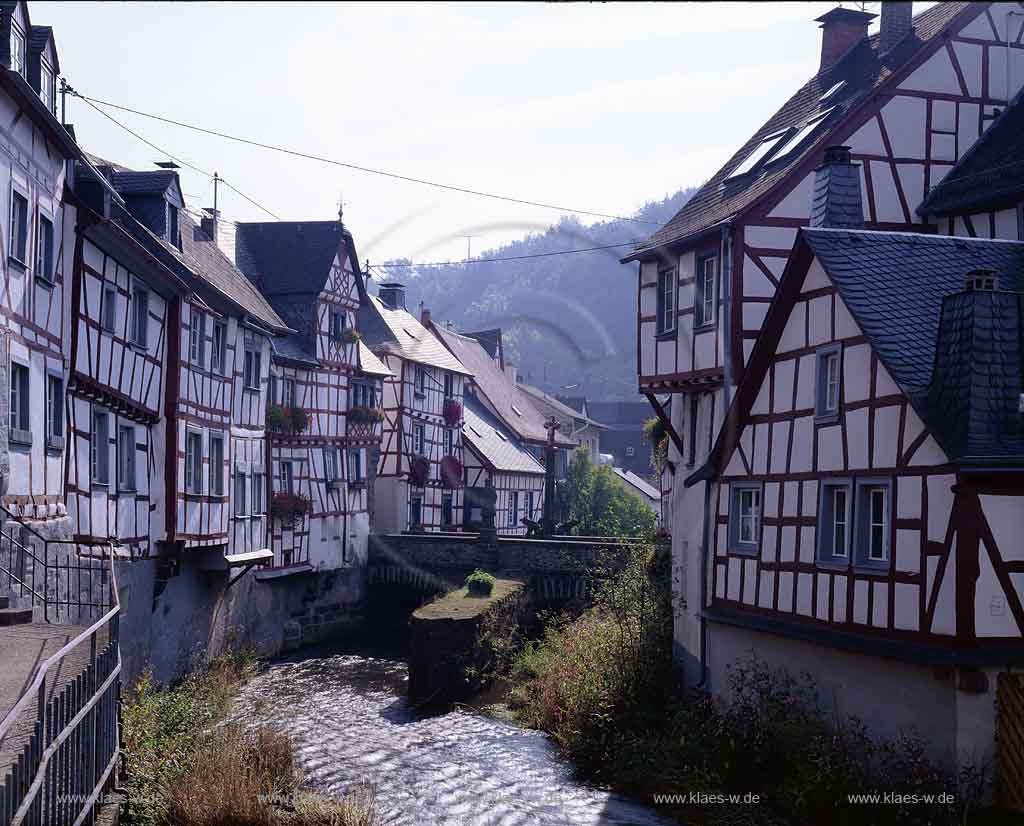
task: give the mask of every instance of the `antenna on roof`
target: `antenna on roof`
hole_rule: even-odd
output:
[[[156,166],[165,169],[179,169],[181,168],[178,164],[173,161],[169,160],[159,161],[154,162]]]

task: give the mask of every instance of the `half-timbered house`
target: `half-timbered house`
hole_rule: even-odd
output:
[[[67,538],[70,528],[64,501],[64,442],[68,425],[62,404],[67,380],[65,340],[70,325],[65,311],[66,289],[74,247],[75,209],[63,202],[64,185],[71,182],[69,162],[82,157],[76,143],[55,117],[52,76],[57,60],[52,34],[31,25],[25,2],[5,2],[0,7],[0,114],[4,139],[0,159],[0,207],[7,220],[0,263],[0,311],[4,319],[0,359],[0,396],[4,405],[1,468],[5,481],[3,505],[17,517],[37,520],[36,527],[54,537]]]
[[[705,680],[708,621],[703,615],[707,542],[702,529],[704,510],[714,484],[685,487],[679,482],[705,461],[743,374],[790,255],[797,230],[809,222],[814,176],[827,145],[849,145],[861,184],[863,224],[870,229],[930,233],[937,229],[916,213],[916,207],[968,151],[1024,82],[1024,43],[1018,42],[1022,21],[1015,4],[939,2],[912,18],[910,3],[882,2],[880,32],[867,36],[872,14],[839,7],[820,17],[822,36],[819,66],[812,77],[700,188],[676,216],[623,260],[638,262],[638,385],[667,426],[670,444],[666,467],[673,471],[671,513],[676,653],[691,684]],[[671,411],[662,401],[671,395]]]
[[[383,383],[383,434],[374,495],[374,526],[381,531],[425,530],[457,530],[463,505],[462,491],[464,471],[462,436],[464,384],[473,375],[422,323],[406,310],[403,284],[381,284],[378,296],[371,296],[359,312],[357,324],[366,344],[392,374]]]
[[[543,514],[544,468],[499,419],[490,412],[476,396],[467,393],[465,400],[465,416],[463,434],[465,445],[465,483],[467,490],[491,487],[494,491],[494,523],[498,535],[525,535],[528,529],[524,519],[539,522]],[[472,501],[472,497],[467,496],[462,522],[470,529],[481,522],[481,514]]]
[[[364,562],[370,526],[370,492],[381,434],[379,420],[380,381],[391,373],[361,341],[356,328],[356,313],[367,297],[352,236],[340,221],[240,223],[235,226],[236,260],[295,333],[274,340],[268,417],[272,459],[273,565],[284,570],[335,569]]]

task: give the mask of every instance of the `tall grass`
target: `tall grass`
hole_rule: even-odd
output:
[[[123,715],[126,804],[122,819],[130,826],[374,826],[377,822],[374,789],[366,784],[356,788],[343,800],[328,799],[302,788],[302,775],[295,762],[293,745],[288,737],[266,726],[246,727],[234,722],[223,722],[238,689],[253,671],[254,661],[245,655],[227,655],[190,674],[174,688],[159,691],[148,674],[141,679],[130,696]]]
[[[857,719],[833,719],[824,713],[810,678],[799,679],[753,658],[737,663],[731,674],[733,701],[727,706],[680,687],[671,662],[671,623],[667,563],[662,551],[639,550],[625,571],[599,587],[593,608],[576,619],[562,618],[549,624],[542,640],[526,645],[514,663],[512,699],[523,722],[549,732],[587,779],[651,800],[654,795],[681,794],[690,798],[672,805],[686,822],[698,824],[922,824],[962,824],[978,802],[983,785],[983,774],[970,768],[955,777],[928,760],[922,741],[910,736],[877,741]],[[887,791],[907,795],[955,793],[955,805],[922,802],[876,806],[851,804],[846,795]],[[758,804],[728,803],[728,795],[758,794]],[[725,803],[709,798],[725,794]]]

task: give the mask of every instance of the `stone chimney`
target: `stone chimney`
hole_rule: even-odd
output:
[[[831,146],[826,147],[822,164],[815,171],[815,181],[811,207],[810,226],[855,229],[861,229],[864,225],[859,165],[851,161],[850,146]]]
[[[406,310],[405,295],[405,285],[397,282],[388,282],[380,285],[378,293],[379,300],[388,308],[394,310]]]
[[[513,365],[506,365],[504,368],[504,372],[507,378],[513,383],[518,383],[518,370],[517,366]]]
[[[881,5],[881,14],[879,52],[884,53],[889,51],[900,43],[912,31],[913,3],[900,0],[885,0]]]
[[[844,8],[838,7],[817,18],[815,22],[821,23],[822,35],[821,54],[819,72],[829,69],[856,43],[867,37],[868,24],[878,15]]]
[[[232,221],[221,219],[219,210],[208,207],[204,209],[205,215],[201,219],[201,229],[205,236],[215,242],[222,253],[234,264],[236,263],[235,249],[236,245],[236,224]]]
[[[425,327],[429,325],[431,321],[431,314],[429,309],[421,306],[420,323]]]

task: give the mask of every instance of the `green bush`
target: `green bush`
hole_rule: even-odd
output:
[[[561,512],[569,519],[577,519],[579,535],[651,537],[654,533],[658,516],[651,508],[627,492],[609,466],[594,465],[587,447],[579,447],[572,455],[565,482],[559,486]]]
[[[489,596],[492,592],[496,580],[494,576],[482,570],[478,569],[466,577],[464,584],[471,596]]]

